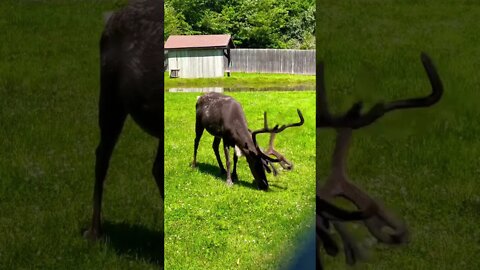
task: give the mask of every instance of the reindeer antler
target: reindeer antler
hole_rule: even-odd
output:
[[[342,116],[333,117],[328,110],[325,89],[323,69],[323,63],[319,62],[317,66],[317,78],[319,85],[317,96],[317,128],[328,127],[333,127],[337,129],[337,135],[335,149],[332,162],[332,171],[325,185],[317,190],[317,209],[317,246],[322,243],[328,255],[335,256],[338,252],[338,247],[327,231],[331,222],[340,235],[344,245],[344,250],[348,264],[354,264],[361,251],[341,223],[348,220],[362,220],[372,235],[383,243],[398,244],[406,242],[408,238],[407,227],[390,212],[360,189],[348,181],[346,174],[346,160],[353,129],[357,129],[369,125],[388,112],[393,110],[431,106],[439,101],[443,93],[443,86],[438,74],[431,60],[426,53],[422,52],[421,59],[432,87],[432,93],[427,97],[400,100],[387,103],[378,103],[365,114],[361,114],[362,102],[357,102]],[[336,207],[328,201],[338,196],[343,197],[351,201],[360,211],[349,212]],[[388,233],[381,229],[389,226],[394,232]],[[317,256],[317,267],[321,268],[321,261]]]
[[[273,144],[274,134],[280,133],[287,128],[297,126],[303,125],[304,121],[303,115],[299,109],[296,109],[301,122],[284,125],[280,126],[277,124],[272,129],[268,128],[267,114],[268,113],[264,112],[264,127],[258,130],[252,131],[252,138],[258,152],[266,159],[271,162],[280,162],[281,164],[286,160],[280,153],[276,152],[273,148]],[[269,150],[266,152],[276,156],[276,159],[269,157],[269,154],[264,153],[260,148],[256,140],[256,135],[261,133],[270,133],[271,135],[269,145]],[[276,172],[275,168],[272,167],[275,173]]]
[[[328,109],[326,97],[324,77],[324,68],[323,63],[319,62],[317,65],[317,77],[319,89],[317,99],[317,106],[318,110],[316,128],[329,127],[349,127],[353,129],[357,129],[371,124],[388,112],[399,109],[426,107],[433,105],[439,101],[443,94],[443,85],[432,61],[426,53],[422,52],[421,55],[421,60],[430,82],[432,89],[431,94],[425,97],[408,99],[395,101],[386,104],[379,102],[366,113],[357,115],[355,114],[360,113],[362,106],[362,102],[355,103],[349,111],[345,115],[337,117],[332,117]],[[350,115],[356,115],[353,117]]]
[[[270,136],[268,148],[264,153],[268,156],[272,155],[275,156],[282,168],[286,170],[292,170],[293,168],[293,164],[288,160],[284,156],[274,149],[274,141],[276,134],[290,127],[299,126],[303,125],[304,121],[303,115],[302,115],[300,110],[298,108],[297,110],[300,120],[300,122],[287,125],[285,125],[280,128],[275,132],[270,132]],[[268,131],[268,127],[267,112],[264,112],[264,129]],[[277,175],[277,171],[273,164],[274,163],[269,163],[272,169],[274,175]]]

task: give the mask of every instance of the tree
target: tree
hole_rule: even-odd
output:
[[[286,0],[219,0],[215,1],[201,0],[166,0],[165,24],[166,36],[172,33],[181,34],[232,34],[236,47],[255,48],[285,48],[308,49],[314,48],[315,40],[315,2],[311,0],[290,1]]]

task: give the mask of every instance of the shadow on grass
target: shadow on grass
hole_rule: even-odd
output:
[[[209,164],[205,163],[197,162],[197,169],[203,173],[205,173],[209,174],[213,176],[217,179],[223,181],[225,184],[226,180],[226,175],[220,173],[220,170],[218,166],[216,166]],[[258,190],[258,189],[257,185],[253,182],[251,182],[243,181],[239,179],[238,181],[233,184],[253,189]],[[270,187],[275,187],[286,191],[287,187],[285,187],[270,183]]]
[[[218,166],[215,166],[210,164],[204,163],[199,163],[201,162],[197,163],[197,169],[203,173],[207,173],[213,176],[217,179],[222,181],[226,184],[226,174],[221,174]],[[243,181],[239,179],[238,181],[233,184],[237,184],[240,186],[246,187],[254,189],[257,189],[257,186],[253,183]]]
[[[480,218],[480,199],[469,198],[464,200],[460,203],[461,207],[459,209],[459,214],[462,215],[472,217],[472,216],[476,216],[476,218]]]
[[[289,188],[286,186],[279,185],[271,183],[270,182],[270,187],[274,187],[282,190],[286,190]]]
[[[114,223],[106,221],[104,224],[104,229],[106,236],[106,243],[109,247],[113,248],[118,255],[128,257],[136,260],[141,259],[151,264],[163,269],[164,265],[164,233],[159,231],[154,231],[143,226],[139,225],[134,225],[123,223]]]

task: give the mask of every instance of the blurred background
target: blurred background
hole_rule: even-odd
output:
[[[393,112],[366,128],[355,131],[349,158],[349,176],[353,181],[374,197],[379,199],[405,219],[411,231],[411,243],[396,249],[377,244],[371,250],[371,258],[367,263],[357,266],[363,269],[468,269],[480,264],[480,259],[476,255],[480,249],[478,223],[480,219],[480,182],[477,176],[480,168],[480,143],[478,136],[480,130],[479,87],[479,28],[477,20],[480,9],[480,3],[473,1],[397,1],[393,0],[339,1],[322,0],[317,3],[317,61],[324,61],[326,86],[329,104],[334,112],[343,112],[356,101],[363,100],[366,108],[377,102],[425,95],[431,92],[429,82],[420,60],[420,51],[428,53],[436,66],[444,85],[445,92],[441,101],[432,108]],[[317,146],[325,153],[317,156],[319,182],[324,181],[329,171],[329,164],[333,146],[334,131],[323,131],[317,134]],[[335,258],[324,256],[325,269],[344,269],[345,263],[343,256]],[[352,228],[361,241],[366,234],[362,227]]]

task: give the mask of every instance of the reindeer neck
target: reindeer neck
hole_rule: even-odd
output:
[[[256,148],[253,142],[252,136],[247,127],[246,125],[244,128],[242,128],[234,130],[232,136],[234,140],[236,145],[244,152],[247,152],[244,150],[255,151]]]

